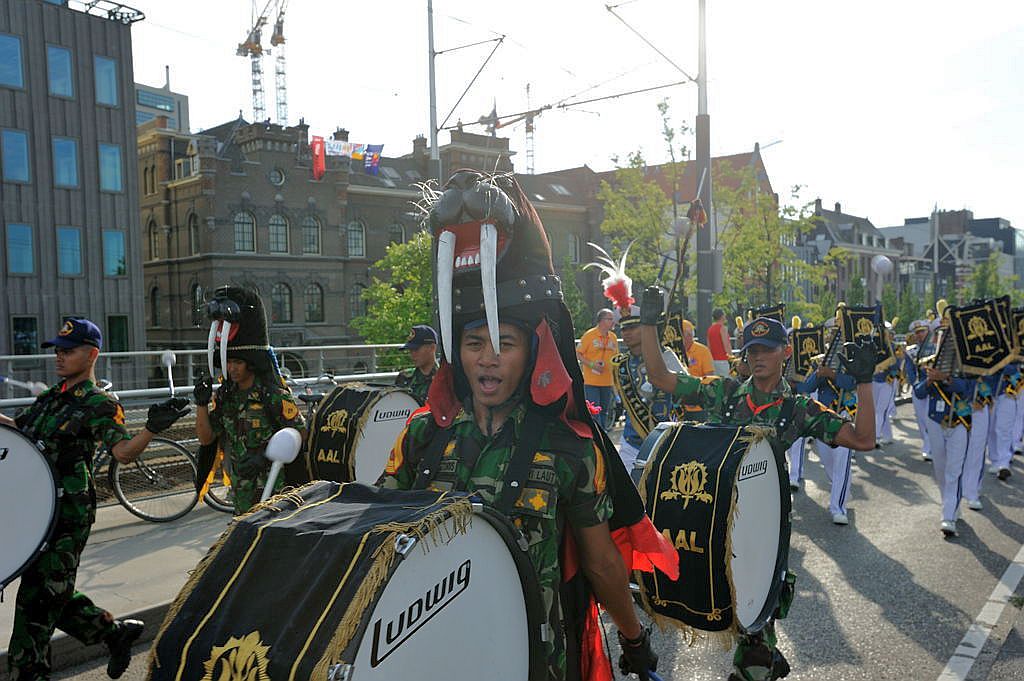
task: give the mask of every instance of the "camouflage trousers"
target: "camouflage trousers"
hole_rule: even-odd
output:
[[[259,502],[268,477],[269,471],[265,471],[253,477],[237,475],[232,481],[232,489],[234,500],[234,512],[236,516],[247,512]],[[280,492],[284,487],[284,475],[280,474],[276,480],[274,494]]]
[[[793,600],[796,575],[788,570],[779,603],[773,616],[765,627],[756,634],[746,634],[741,637],[734,654],[733,663],[735,670],[729,677],[729,681],[769,681],[783,678],[789,674],[790,666],[777,647],[777,636],[775,630],[775,619],[783,619],[787,616]]]
[[[12,681],[31,681],[50,678],[50,640],[57,627],[87,645],[99,643],[113,630],[113,619],[110,613],[94,605],[90,599],[74,589],[81,554],[86,544],[95,515],[94,504],[90,493],[68,493],[67,485],[58,512],[58,519],[49,546],[22,575],[16,599],[13,630],[8,652],[8,663]]]

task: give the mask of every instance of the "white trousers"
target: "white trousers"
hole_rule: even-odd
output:
[[[787,453],[789,464],[789,478],[791,484],[798,484],[803,475],[804,457],[805,459],[804,450],[805,438],[798,438],[789,449]]]
[[[879,441],[893,439],[891,420],[895,407],[894,399],[895,389],[895,382],[881,382],[873,381],[872,386],[875,414],[875,432]]]
[[[968,431],[962,424],[952,428],[945,428],[929,418],[927,426],[931,444],[931,455],[933,459],[933,473],[940,490],[942,504],[942,520],[955,521],[958,507],[963,494],[962,482],[968,446]]]
[[[816,441],[816,450],[827,475],[831,483],[830,502],[830,514],[846,513],[846,504],[851,484],[851,450],[846,447],[830,447],[822,441]]]
[[[930,454],[930,443],[927,431],[928,413],[928,398],[920,399],[915,396],[912,400],[913,407],[922,443],[922,453],[926,454]]]
[[[1024,438],[1024,397],[1018,395],[1018,399],[1015,400],[1016,404],[1015,419],[1015,429],[1013,435],[1011,450],[1011,457],[1014,450],[1019,449],[1021,443]]]
[[[999,468],[1009,468],[1013,447],[1017,443],[1013,440],[1019,400],[1012,396],[1004,394],[996,397],[994,423],[989,441],[989,452],[988,457],[992,464]]]
[[[968,444],[962,484],[964,498],[970,501],[980,500],[980,496],[985,464],[985,453],[987,444],[990,416],[990,408],[986,406],[972,413],[972,426],[968,436]]]

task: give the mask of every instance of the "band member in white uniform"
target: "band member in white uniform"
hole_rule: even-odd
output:
[[[930,326],[928,320],[919,319],[911,322],[909,326],[909,331],[912,337],[908,339],[908,346],[903,359],[903,371],[906,382],[912,386],[925,378],[923,371],[919,372],[916,363],[919,358],[927,357],[934,353],[934,345],[928,341]],[[912,392],[912,403],[922,443],[921,455],[924,460],[931,461],[929,438],[927,434],[928,408],[928,400],[919,398]]]

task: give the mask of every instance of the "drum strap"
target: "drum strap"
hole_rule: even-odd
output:
[[[783,397],[779,416],[776,422],[776,431],[781,435],[787,428],[792,420],[796,403],[796,399],[791,396]]]
[[[436,474],[445,448],[450,439],[455,434],[453,429],[437,428],[424,451],[417,468],[417,474],[411,489],[417,490],[426,489],[429,484]]]
[[[513,511],[516,502],[519,498],[524,484],[528,477],[531,465],[545,429],[545,416],[537,409],[528,409],[523,423],[520,440],[514,449],[510,460],[505,470],[503,490],[495,505],[499,512],[508,515]]]

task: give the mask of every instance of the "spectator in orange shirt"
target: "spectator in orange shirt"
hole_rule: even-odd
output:
[[[683,339],[686,356],[686,362],[688,371],[691,376],[700,377],[712,375],[716,373],[710,349],[705,345],[694,340],[694,325],[688,320],[683,319],[682,323]],[[684,404],[683,406],[688,420],[705,420],[705,411],[699,407]]]
[[[595,421],[604,428],[610,427],[609,419],[612,409],[614,396],[612,375],[611,358],[619,352],[617,336],[611,330],[615,322],[612,310],[604,308],[598,311],[596,325],[583,334],[577,347],[577,354],[584,378],[584,390],[586,399],[601,408],[601,412],[595,417]]]

